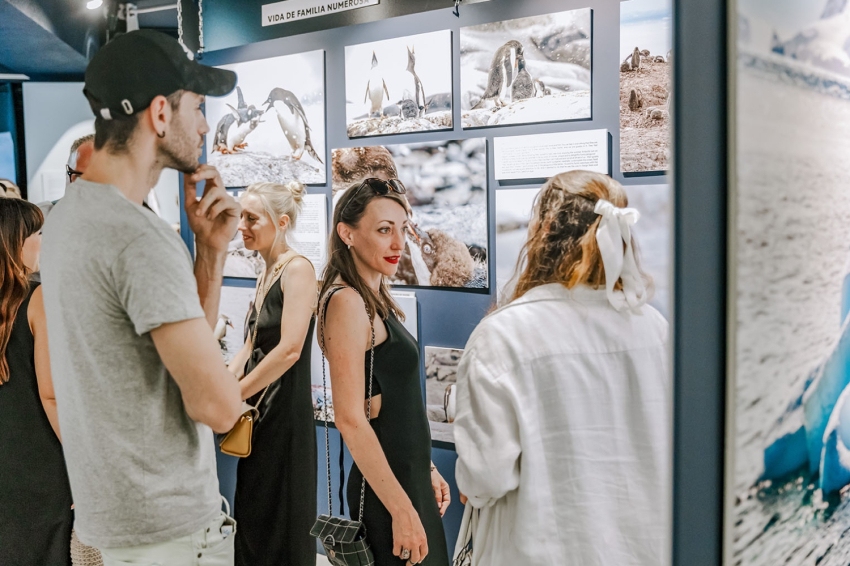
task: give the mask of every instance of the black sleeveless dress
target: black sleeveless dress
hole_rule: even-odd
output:
[[[311,388],[311,349],[315,319],[311,323],[298,361],[279,379],[271,384],[259,408],[260,416],[255,426],[251,456],[239,460],[234,505],[234,517],[237,522],[235,553],[237,566],[316,566],[316,540],[309,532],[317,517],[317,447]],[[253,331],[254,325],[259,324],[254,352],[246,365],[246,376],[280,341],[284,295],[278,278],[272,285],[263,303],[258,324],[256,310],[252,309],[247,326],[247,337]],[[254,406],[260,397],[259,392],[247,402]]]
[[[391,469],[417,511],[426,533],[429,552],[422,566],[448,566],[449,560],[443,523],[431,484],[431,436],[420,381],[418,344],[395,316],[391,315],[384,321],[388,335],[387,340],[375,347],[374,365],[373,396],[382,395],[380,414],[370,421]],[[363,520],[377,566],[402,566],[408,562],[393,555],[392,517],[367,483]],[[348,477],[347,496],[350,518],[357,520],[359,511],[362,475],[355,463]],[[367,397],[369,373],[370,354],[367,350],[365,360]]]
[[[18,310],[5,356],[10,368],[10,380],[0,387],[0,564],[20,566],[59,566],[70,565],[70,543],[73,520],[71,492],[61,445],[49,423],[39,396],[34,363],[34,339],[29,326],[27,312],[32,293],[38,285],[34,284],[28,297]]]

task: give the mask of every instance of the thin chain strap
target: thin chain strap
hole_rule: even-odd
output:
[[[326,455],[328,490],[329,514],[333,516],[333,506],[329,441],[328,412],[327,385],[325,355],[324,323],[330,299],[335,292],[345,287],[339,285],[328,294],[323,306],[320,328],[322,357],[323,389],[323,405],[326,446]],[[366,306],[367,315],[369,319],[371,332],[370,357],[370,364],[367,409],[367,422],[371,422],[371,414],[374,368],[374,351],[375,341],[374,318]],[[361,489],[358,521],[362,523],[364,511],[365,493],[366,480],[364,475],[361,484]],[[360,292],[352,287],[355,292]]]

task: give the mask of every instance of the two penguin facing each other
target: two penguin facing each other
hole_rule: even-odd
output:
[[[248,146],[244,139],[263,121],[259,119],[273,107],[281,129],[291,148],[293,159],[300,160],[305,151],[320,163],[324,163],[313,146],[310,137],[310,127],[304,110],[296,95],[290,91],[282,88],[273,88],[264,104],[266,109],[260,110],[253,105],[247,106],[241,88],[237,86],[238,103],[236,108],[227,103],[232,112],[223,117],[217,125],[213,145],[213,152],[218,151],[224,154],[233,153]]]

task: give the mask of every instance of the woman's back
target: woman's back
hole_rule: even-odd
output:
[[[644,305],[640,314],[616,311],[609,303],[605,291],[582,286],[569,290],[557,283],[535,287],[519,299],[487,318],[472,335],[460,368],[458,386],[458,416],[454,427],[459,455],[457,477],[460,488],[482,512],[475,544],[477,564],[549,564],[556,555],[558,562],[581,564],[655,565],[667,563],[670,438],[667,323],[656,310]]]
[[[40,400],[34,362],[34,340],[29,325],[27,313],[34,287],[19,308],[5,355],[9,365],[9,381],[0,387],[0,525],[0,564],[33,565],[70,563],[69,549],[72,519],[70,490],[61,445],[50,425]]]

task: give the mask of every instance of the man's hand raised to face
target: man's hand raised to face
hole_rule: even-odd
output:
[[[195,172],[184,176],[184,199],[189,225],[195,235],[197,244],[222,253],[227,251],[229,243],[235,236],[241,211],[240,206],[232,196],[227,193],[220,175],[216,169],[210,165],[202,164]],[[199,200],[197,193],[197,184],[205,180],[204,193]]]

